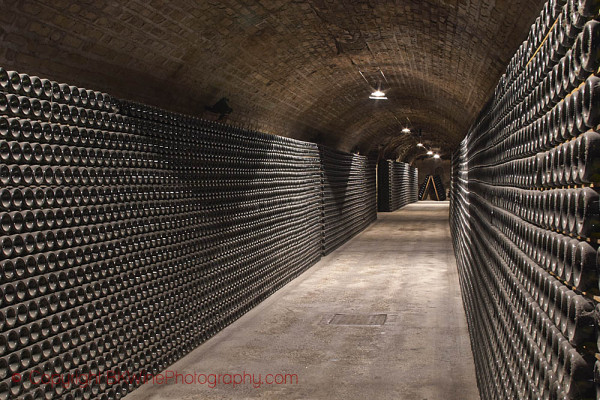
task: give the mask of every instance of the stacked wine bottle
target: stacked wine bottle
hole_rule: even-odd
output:
[[[418,169],[409,165],[410,164],[389,160],[383,160],[379,162],[378,171],[378,210],[382,212],[391,212],[399,209],[407,205],[418,201]]]
[[[323,255],[328,254],[369,225],[377,218],[377,210],[375,180],[375,164],[363,156],[343,152],[319,145],[321,159],[322,175],[323,209]]]
[[[342,243],[374,219],[375,167],[363,158],[322,149],[313,144],[200,120],[136,103],[114,99],[106,94],[0,69],[0,225],[2,248],[0,255],[0,399],[119,399],[143,382],[142,378],[159,372],[202,343],[320,259],[322,252]],[[350,175],[344,176],[335,164],[350,160]],[[92,376],[91,380],[78,385],[73,379]],[[331,202],[342,211],[331,217]],[[115,382],[109,376],[128,376]],[[343,193],[344,179],[349,190]]]
[[[598,301],[600,292],[598,276],[598,240],[600,236],[600,207],[597,187],[600,182],[600,134],[597,127],[600,122],[600,25],[598,21],[600,2],[585,0],[551,0],[546,3],[529,34],[510,62],[492,97],[453,156],[451,192],[451,224],[480,391],[482,399],[600,399],[598,349]]]

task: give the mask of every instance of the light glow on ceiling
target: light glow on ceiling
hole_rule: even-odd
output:
[[[385,95],[385,93],[379,90],[375,90],[377,91],[372,92],[370,96],[369,97],[370,99],[381,100],[387,100],[387,98]]]

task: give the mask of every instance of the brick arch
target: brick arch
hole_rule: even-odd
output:
[[[379,69],[383,70],[392,88],[391,97],[400,94],[413,101],[400,100],[394,110],[399,117],[408,116],[426,132],[442,136],[437,139],[449,152],[464,135],[541,7],[543,0],[490,1],[486,0],[342,0],[338,1],[312,0],[250,2],[239,0],[172,2],[157,1],[63,0],[50,2],[39,0],[5,0],[0,7],[0,65],[7,68],[91,88],[176,111],[202,116],[204,108],[226,95],[234,111],[228,122],[282,135],[327,143],[343,149],[379,146],[378,139],[391,135],[392,116],[376,115],[382,120],[372,121],[373,113],[358,113],[365,105],[368,88],[358,69],[374,82]]]

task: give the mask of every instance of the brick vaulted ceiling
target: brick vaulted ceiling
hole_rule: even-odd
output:
[[[391,156],[414,157],[415,137],[400,133],[403,124],[422,130],[424,140],[448,153],[457,145],[490,95],[511,56],[523,40],[543,4],[542,0],[182,0],[132,0],[126,1],[92,0],[0,0],[0,64],[6,68],[108,92],[116,96],[144,102],[179,112],[206,116],[204,107],[225,96],[234,110],[228,122],[276,134],[322,143],[345,150],[359,149],[363,153],[383,148]],[[368,100],[371,89],[359,70],[373,87],[381,80],[389,101]]]

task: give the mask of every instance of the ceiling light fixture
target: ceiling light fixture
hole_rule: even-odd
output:
[[[440,155],[438,154],[436,154],[432,157],[435,159],[439,159],[440,157]]]
[[[401,132],[407,134],[411,132],[412,131],[408,128],[403,128]]]
[[[417,146],[420,147],[424,147],[423,143],[418,143]]]
[[[369,98],[375,100],[386,100],[388,99],[385,92],[381,90],[382,86],[382,81],[379,79],[377,79],[378,83],[376,86],[373,86],[365,76],[362,71],[358,67],[358,71],[362,77],[365,81],[371,88],[373,90]],[[388,86],[390,85],[380,68],[379,72]],[[351,59],[352,65],[356,65]],[[390,90],[389,86],[387,89]]]
[[[433,155],[433,151],[429,150],[431,151],[427,151],[427,155]]]
[[[369,97],[370,99],[381,100],[385,100],[389,99],[385,96],[385,93],[379,90],[375,90],[377,91],[372,92],[370,96]]]

